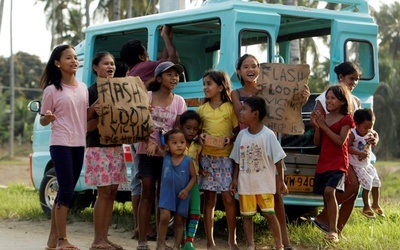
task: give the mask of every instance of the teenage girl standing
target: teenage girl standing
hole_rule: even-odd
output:
[[[73,197],[73,191],[80,175],[82,167],[86,142],[85,140],[87,124],[88,92],[85,84],[76,80],[75,75],[79,65],[77,56],[73,47],[69,45],[60,45],[53,50],[40,80],[41,85],[44,90],[41,111],[40,123],[44,127],[52,122],[50,145],[50,153],[56,174],[58,183],[58,189],[56,198],[51,213],[51,227],[46,249],[68,249],[73,250],[78,248],[70,244],[67,238],[66,226],[68,210],[72,203]]]
[[[349,167],[348,148],[348,144],[350,129],[355,126],[352,117],[352,109],[350,93],[348,89],[342,85],[336,85],[329,88],[326,93],[326,106],[329,113],[325,115],[318,111],[314,111],[311,116],[315,125],[314,144],[321,147],[321,152],[318,160],[315,177],[314,193],[322,194],[324,199],[324,208],[327,212],[328,216],[329,228],[326,237],[326,239],[336,242],[338,241],[338,212],[339,210],[336,198],[336,192],[344,192],[345,184],[345,177]]]
[[[86,138],[87,146],[85,157],[85,184],[91,186],[97,186],[97,197],[93,211],[94,233],[94,239],[91,246],[92,250],[98,249],[109,250],[120,250],[125,248],[110,241],[108,237],[109,228],[112,220],[114,202],[116,198],[119,184],[126,182],[127,175],[123,149],[121,144],[106,145],[100,144],[100,135],[97,126],[99,122],[99,116],[97,112],[100,112],[100,106],[97,101],[98,99],[97,83],[93,83],[88,89],[89,93],[89,102],[88,123],[87,121],[88,130]],[[97,77],[110,78],[114,76],[116,67],[113,55],[107,52],[100,52],[94,55],[92,62],[92,71]]]
[[[205,73],[203,77],[203,90],[205,94],[205,103],[197,109],[202,121],[200,139],[203,145],[206,136],[211,135],[225,139],[225,145],[222,149],[212,146],[204,145],[202,151],[200,158],[200,189],[204,190],[204,206],[203,210],[204,218],[204,224],[207,241],[207,249],[217,249],[213,236],[214,218],[214,213],[217,196],[217,192],[221,192],[222,199],[224,204],[227,220],[229,237],[228,242],[230,249],[238,249],[236,239],[236,213],[235,198],[230,192],[229,186],[232,180],[233,168],[233,164],[229,156],[233,146],[233,142],[239,131],[238,121],[231,101],[231,84],[229,78],[225,72],[214,70],[210,70]]]
[[[149,92],[150,101],[152,109],[152,117],[154,122],[155,130],[150,136],[150,139],[146,142],[139,142],[137,152],[139,159],[139,171],[138,175],[142,182],[142,193],[138,210],[139,220],[139,229],[138,250],[145,250],[149,249],[147,242],[147,237],[148,227],[151,215],[151,209],[155,199],[156,187],[160,187],[160,183],[163,161],[163,156],[162,133],[166,132],[174,128],[178,128],[180,116],[187,109],[184,99],[180,96],[171,92],[177,85],[179,81],[179,74],[183,72],[183,66],[167,61],[159,64],[155,70],[154,74],[157,82],[154,86],[154,90]]]

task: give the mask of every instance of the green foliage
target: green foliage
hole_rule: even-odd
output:
[[[8,188],[0,188],[0,200],[2,201],[0,204],[0,218],[26,219],[44,220],[46,217],[43,213],[40,206],[39,199],[37,191],[19,184],[9,186]]]
[[[372,9],[371,13],[379,26],[379,33],[378,37],[380,41],[379,46],[379,71],[381,84],[377,89],[374,95],[374,111],[376,115],[376,119],[375,128],[380,136],[380,141],[375,150],[377,157],[387,160],[400,157],[400,149],[399,145],[400,137],[400,110],[397,108],[400,104],[400,98],[397,94],[400,90],[400,76],[399,72],[400,66],[400,62],[399,58],[400,52],[400,22],[400,3],[396,2],[390,5],[382,4],[379,11]]]

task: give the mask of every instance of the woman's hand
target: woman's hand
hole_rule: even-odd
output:
[[[44,117],[48,123],[52,122],[57,119],[57,116],[54,114],[49,110],[48,109],[44,115]]]
[[[149,156],[155,156],[155,155],[157,151],[157,146],[158,148],[157,144],[156,144],[152,142],[150,140],[146,149],[146,154]]]
[[[309,86],[305,84],[304,87],[306,88],[302,91],[301,96],[302,100],[301,103],[303,107],[307,102],[310,96],[310,93]]]

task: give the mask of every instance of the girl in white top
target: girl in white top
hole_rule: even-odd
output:
[[[88,91],[85,84],[76,80],[75,75],[78,68],[79,64],[74,48],[69,45],[60,45],[54,49],[43,73],[40,82],[44,90],[41,111],[40,124],[45,126],[52,122],[52,130],[50,142],[50,153],[56,174],[58,183],[58,189],[51,215],[51,225],[50,232],[47,244],[47,248],[52,249],[60,248],[79,249],[68,242],[66,231],[67,214],[73,198],[73,191],[81,172],[83,161],[86,141],[85,141],[87,126]]]
[[[147,235],[151,214],[151,209],[155,199],[156,187],[160,187],[163,159],[163,135],[172,129],[179,127],[179,121],[181,114],[187,110],[185,101],[181,96],[177,95],[172,92],[179,82],[179,76],[184,70],[182,66],[169,61],[166,61],[159,64],[155,70],[154,75],[157,82],[152,91],[149,92],[152,111],[152,117],[155,129],[147,142],[139,142],[137,150],[137,154],[139,158],[139,170],[138,175],[142,182],[142,192],[138,210],[139,224],[139,236],[137,250],[145,250],[149,249],[147,241]],[[157,189],[157,197],[159,194],[159,189]]]

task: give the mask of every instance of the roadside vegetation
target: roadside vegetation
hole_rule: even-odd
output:
[[[381,203],[386,214],[386,218],[378,217],[375,220],[366,218],[359,212],[360,208],[355,208],[348,224],[343,233],[347,240],[342,240],[334,245],[324,240],[324,234],[321,232],[309,222],[299,219],[288,224],[290,236],[292,243],[302,249],[361,249],[365,250],[372,249],[398,249],[398,244],[400,224],[400,213],[399,209],[400,203],[400,162],[377,162],[375,165],[380,172],[382,183],[381,195],[382,199]],[[43,213],[39,203],[39,195],[37,191],[30,187],[20,184],[13,184],[5,188],[0,188],[0,220],[4,219],[33,221],[43,221],[48,220],[48,216]],[[116,227],[130,231],[133,225],[132,216],[132,208],[130,202],[124,203],[116,203],[114,209],[114,215],[112,224]],[[258,244],[273,242],[272,238],[268,229],[268,225],[262,217],[259,215],[254,218],[255,238]],[[215,218],[215,231],[216,237],[227,238],[226,221],[224,217],[224,212],[217,211]],[[80,222],[92,222],[92,208],[87,208],[81,211],[74,211],[69,218],[69,223]],[[242,220],[238,216],[238,239],[240,243],[245,241],[242,228]],[[199,226],[198,235],[204,237],[204,233],[203,226],[201,221]],[[6,161],[2,160],[0,164],[5,164]],[[9,160],[6,164],[10,164]]]

